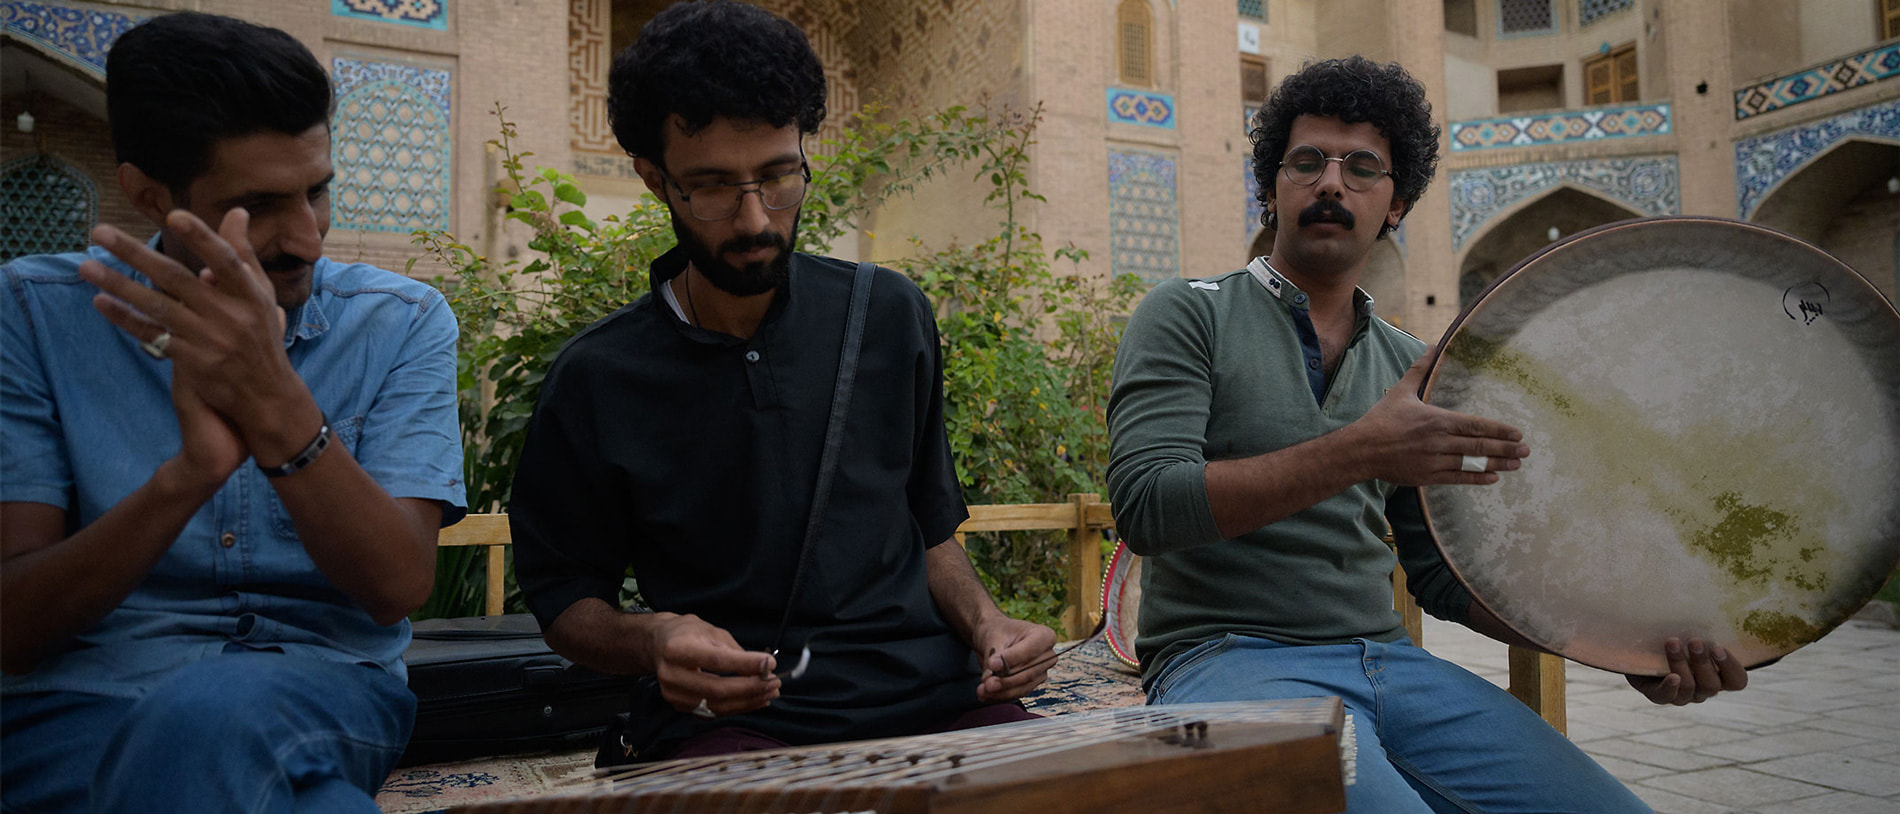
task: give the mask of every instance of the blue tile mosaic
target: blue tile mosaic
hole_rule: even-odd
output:
[[[446,29],[448,0],[332,0],[331,7],[332,14],[337,16],[414,26],[440,31]]]
[[[1654,104],[1600,108],[1522,116],[1452,122],[1450,143],[1452,152],[1499,148],[1535,146],[1639,136],[1662,135],[1671,132],[1670,106],[1666,104]]]
[[[49,3],[8,0],[0,3],[0,30],[37,44],[70,60],[73,65],[98,77],[104,77],[106,53],[112,43],[125,31],[143,21],[144,17],[90,9],[82,9]]]
[[[1578,17],[1580,26],[1586,26],[1605,16],[1615,12],[1633,7],[1635,0],[1578,0]]]
[[[1816,122],[1738,141],[1735,146],[1738,218],[1748,219],[1774,189],[1809,163],[1842,142],[1857,137],[1900,144],[1900,99],[1850,111]]]
[[[1168,94],[1111,88],[1105,91],[1109,121],[1169,129],[1174,129],[1174,110],[1171,98]]]
[[[1734,93],[1735,108],[1734,119],[1741,120],[1852,88],[1888,79],[1900,74],[1900,42],[1890,42],[1833,62],[1738,89]]]
[[[1133,273],[1149,284],[1180,276],[1179,231],[1175,158],[1166,154],[1112,150],[1108,151],[1112,271],[1116,274]]]
[[[451,78],[448,71],[405,64],[336,57],[331,70],[336,87],[337,108],[333,121],[332,153],[336,176],[332,192],[332,222],[337,228],[404,233],[419,229],[445,229],[449,226],[451,153]]]
[[[1533,163],[1455,171],[1448,176],[1454,249],[1461,249],[1486,224],[1505,211],[1556,187],[1568,185],[1587,189],[1629,206],[1632,210],[1654,216],[1680,213],[1680,178],[1677,158],[1673,155],[1558,162]]]

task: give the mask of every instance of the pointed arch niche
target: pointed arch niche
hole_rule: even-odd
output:
[[[1900,301],[1900,257],[1896,257],[1896,241],[1900,239],[1900,143],[1869,136],[1842,140],[1802,166],[1767,193],[1749,220],[1790,233],[1815,245],[1844,262],[1875,284],[1890,301]]]
[[[1498,219],[1472,243],[1460,262],[1459,303],[1461,308],[1468,307],[1487,286],[1522,260],[1551,243],[1550,230],[1556,228],[1560,238],[1593,227],[1646,214],[1593,191],[1566,185],[1553,189]]]

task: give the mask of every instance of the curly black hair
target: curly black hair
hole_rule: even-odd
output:
[[[658,160],[663,146],[662,127],[672,115],[679,114],[689,135],[720,117],[761,122],[778,129],[794,122],[805,135],[815,132],[825,117],[826,82],[821,64],[803,32],[793,23],[757,7],[730,0],[709,0],[672,5],[645,25],[636,41],[616,57],[609,76],[608,115],[616,138],[628,154]]]
[[[1358,55],[1310,63],[1280,83],[1252,121],[1249,136],[1253,144],[1254,174],[1259,187],[1259,200],[1264,206],[1272,193],[1279,164],[1286,151],[1293,121],[1303,115],[1335,117],[1346,123],[1370,122],[1389,141],[1395,196],[1406,204],[1406,212],[1422,195],[1435,174],[1440,128],[1433,122],[1424,87],[1395,62],[1383,66]],[[1382,223],[1380,237],[1391,229]]]
[[[157,16],[125,32],[112,46],[106,61],[108,119],[118,162],[131,164],[181,197],[192,181],[208,170],[214,145],[220,140],[269,131],[296,136],[329,121],[333,104],[331,81],[308,48],[285,32],[228,17],[194,12],[181,12]]]

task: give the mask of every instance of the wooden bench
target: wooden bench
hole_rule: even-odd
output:
[[[969,506],[970,516],[955,532],[960,545],[967,533],[1009,531],[1066,531],[1067,590],[1070,601],[1060,615],[1064,638],[1073,639],[1086,635],[1101,618],[1102,580],[1101,533],[1114,526],[1110,505],[1095,494],[1072,494],[1064,503],[979,505]],[[1562,733],[1567,729],[1563,658],[1522,648],[1509,647],[1510,692]],[[512,543],[506,514],[470,514],[457,524],[440,531],[439,546],[480,546],[486,548],[485,612],[492,615],[504,612],[506,560],[504,547]],[[1423,646],[1422,613],[1405,587],[1405,574],[1396,569],[1392,578],[1396,606],[1414,643]]]

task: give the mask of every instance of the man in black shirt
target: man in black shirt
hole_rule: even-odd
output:
[[[951,534],[966,516],[942,423],[940,345],[929,303],[905,277],[879,268],[873,279],[855,385],[828,505],[797,591],[792,588],[815,491],[855,264],[792,252],[808,172],[801,141],[825,116],[823,68],[796,26],[750,5],[718,0],[672,6],[656,17],[612,67],[609,105],[614,131],[650,190],[670,207],[679,245],[651,265],[652,292],[585,330],[563,351],[544,383],[515,481],[511,510],[519,580],[552,648],[575,661],[611,673],[653,675],[658,686],[633,711],[651,725],[654,741],[627,745],[645,759],[944,730],[1031,717],[1014,701],[1044,681],[1055,636],[1048,628],[1009,618],[996,608]],[[655,613],[624,613],[615,602],[628,564]],[[808,671],[780,678],[802,647],[811,651]],[[786,665],[769,654],[782,623]]]

